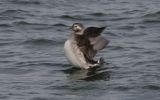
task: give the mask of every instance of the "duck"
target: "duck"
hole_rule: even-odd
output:
[[[99,60],[95,60],[94,57],[96,56],[97,52],[107,47],[109,40],[105,39],[101,34],[104,30],[107,27],[95,27],[93,26],[89,27],[85,27],[83,24],[79,23],[74,23],[70,28],[72,31],[69,38],[65,41],[64,46],[64,51],[65,55],[68,60],[73,66],[74,67],[82,69],[89,69],[93,68],[97,66],[99,66],[104,63],[104,60],[102,56]]]

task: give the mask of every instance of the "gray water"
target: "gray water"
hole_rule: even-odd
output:
[[[160,100],[160,0],[0,0],[0,100]],[[103,56],[107,63],[99,68],[94,70],[74,70],[64,56],[63,46],[71,31],[68,27],[76,22],[82,23],[86,26],[107,26],[106,30],[102,33],[110,42],[107,48],[98,53],[97,58]]]

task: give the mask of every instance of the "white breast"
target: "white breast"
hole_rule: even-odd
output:
[[[78,47],[76,43],[72,40],[67,40],[64,45],[64,51],[67,58],[71,64],[75,67],[86,68],[86,69],[89,68],[89,67],[83,55],[83,54]]]

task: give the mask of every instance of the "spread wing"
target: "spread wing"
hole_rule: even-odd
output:
[[[104,49],[109,42],[109,41],[105,39],[105,38],[101,36],[101,32],[106,28],[104,27],[99,27],[101,28],[95,27],[89,27],[85,29],[84,32],[85,38],[87,38],[91,46],[92,44],[93,48],[93,49],[97,51],[100,50]]]

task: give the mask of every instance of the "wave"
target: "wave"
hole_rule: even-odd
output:
[[[52,26],[61,27],[69,27],[67,25],[60,23],[55,23],[57,24],[53,24]]]
[[[0,24],[0,27],[7,28],[8,27],[12,27],[12,25],[8,24]]]
[[[63,16],[59,16],[59,18],[67,20],[84,20],[82,21],[87,20],[93,20],[90,18],[85,18],[84,16],[78,15],[71,16],[69,15],[61,15]]]
[[[131,89],[130,87],[124,86],[118,86],[113,89],[117,90],[122,91],[127,91]]]
[[[137,10],[133,10],[122,12],[125,14],[133,14],[138,12],[142,12],[142,10],[139,10],[135,9]]]
[[[7,46],[16,44],[18,42],[17,39],[9,38],[11,37],[7,37],[5,38],[0,38],[0,46]]]
[[[68,15],[61,15],[63,16],[59,16],[59,18],[67,20],[74,20],[78,21],[76,20],[85,21],[104,21],[106,19],[98,18],[97,19],[98,15],[97,17],[93,17],[85,15],[72,15],[74,16]]]
[[[45,26],[49,24],[46,24],[36,23],[32,23],[24,21],[16,21],[18,22],[13,22],[13,24],[18,25],[44,25]]]
[[[140,18],[144,18],[143,19],[141,23],[146,24],[154,24],[158,23],[159,25],[160,21],[160,18],[159,20],[160,15],[160,11],[157,11],[157,12],[146,14]]]
[[[11,23],[14,25],[12,26],[17,26],[21,27],[24,26],[22,27],[27,27],[31,29],[40,30],[48,29],[54,27],[52,25],[40,23],[29,22],[23,21],[18,21]]]
[[[95,13],[87,14],[92,16],[99,17],[106,16],[106,14],[104,13],[99,12]]]
[[[144,24],[159,24],[160,22],[159,18],[157,19],[153,18],[155,19],[145,19],[141,22]]]
[[[65,66],[66,68],[67,64],[56,63],[48,61],[48,62],[43,61],[45,62],[39,61],[29,61],[27,62],[18,62],[16,63],[16,67],[20,67],[31,66],[37,66],[35,65],[39,66],[40,65],[49,67],[54,66],[59,66],[57,67],[61,66]]]
[[[53,40],[47,39],[43,39],[39,38],[41,39],[29,39],[24,41],[19,44],[24,45],[48,45],[46,46],[50,45],[54,45],[63,44],[63,41],[56,41],[54,38]]]
[[[109,21],[120,21],[132,19],[133,18],[127,17],[118,17],[116,18],[110,18]]]
[[[160,90],[160,86],[154,85],[147,85],[143,87],[144,89],[155,90]]]
[[[24,21],[19,21],[11,23],[16,26],[22,26],[23,25],[31,27],[35,29],[42,30],[43,29],[47,29],[57,27],[69,27],[66,25],[61,23],[51,24],[37,23],[32,23]]]
[[[9,74],[20,75],[27,74],[33,72],[33,70],[31,69],[27,69],[13,68],[0,68],[0,74]]]
[[[34,4],[38,5],[42,3],[41,2],[36,0],[12,0],[11,2],[15,4],[26,4],[24,5],[29,4]]]
[[[21,9],[18,9],[14,10],[6,10],[0,13],[0,15],[11,15],[15,14],[28,13],[28,11],[20,10]]]
[[[143,16],[141,17],[156,17],[160,16],[160,11],[157,11],[157,12],[146,14]]]
[[[118,29],[129,30],[130,30],[130,31],[135,29],[135,27],[130,25],[124,25],[126,26],[122,26],[118,27]]]
[[[153,43],[160,43],[160,40],[158,38],[156,39],[152,40],[154,39],[150,40],[146,40]]]
[[[108,46],[108,49],[113,50],[122,50],[122,51],[126,49],[127,48],[125,48],[121,46]]]
[[[105,34],[108,36],[112,36],[117,37],[115,36],[119,37],[119,35],[115,33],[107,31],[107,32],[102,33]]]
[[[15,42],[7,43],[2,43],[1,41],[0,46],[7,46],[13,44]]]

